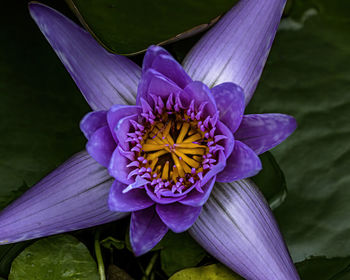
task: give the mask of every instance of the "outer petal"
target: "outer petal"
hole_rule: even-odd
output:
[[[297,126],[296,120],[291,116],[282,114],[253,114],[251,115],[245,115],[242,120],[242,122],[235,134],[235,137],[250,147],[255,153],[260,154],[265,152],[276,146],[286,139],[296,128]]]
[[[86,147],[87,150],[92,157],[103,166],[108,167],[112,154],[117,145],[112,136],[108,126],[105,126],[100,128],[92,135],[87,144]]]
[[[215,176],[207,183],[202,187],[203,192],[202,193],[194,190],[183,199],[180,201],[178,202],[185,205],[196,207],[201,206],[205,205],[204,204],[208,199],[212,190],[216,180],[216,176]]]
[[[241,0],[194,46],[183,62],[184,68],[193,80],[199,80],[211,87],[226,82],[233,82],[244,88],[246,104],[251,99],[261,74],[279,23],[286,0]]]
[[[192,80],[184,70],[180,64],[169,54],[167,55],[163,54],[156,56],[152,64],[151,68],[161,73],[177,84],[180,88],[185,88]]]
[[[163,237],[167,232],[168,228],[161,220],[158,216],[156,212],[154,207],[150,207],[143,210],[137,211],[132,213],[130,227],[130,239],[131,245],[136,256],[139,256],[147,252],[153,248]]]
[[[126,212],[130,212],[144,209],[151,206],[155,203],[149,198],[144,189],[135,189],[125,193],[122,191],[128,186],[115,180],[110,191],[109,196],[108,204],[111,211]]]
[[[172,203],[174,204],[169,204],[165,205],[159,204],[156,205],[156,210],[159,216],[164,223],[174,232],[178,233],[186,231],[187,229],[191,227],[197,218],[201,210],[201,207],[194,207],[181,204],[177,203]]]
[[[217,184],[212,193],[208,201],[204,206],[200,215],[196,222],[189,231],[193,238],[197,240],[206,250],[220,261],[247,279],[254,280],[298,280],[299,278],[274,218],[271,211],[262,195],[249,179],[226,184]]]
[[[107,120],[106,115],[107,117],[107,111],[92,111],[84,116],[80,123],[80,128],[81,130],[84,134],[87,139],[89,139],[96,130],[106,125],[107,125]]]
[[[113,181],[108,174],[106,170],[93,159],[84,151],[75,155],[29,190],[17,200],[11,204],[0,213],[0,244],[11,243],[80,229],[94,226],[120,219],[129,213],[113,212],[108,209],[108,196],[109,190]]]
[[[227,160],[225,169],[217,175],[217,182],[230,182],[250,177],[256,175],[262,168],[261,162],[258,156],[246,145],[239,141],[235,141],[235,145],[233,151],[230,156]]]
[[[245,105],[243,89],[233,83],[224,83],[214,87],[211,90],[214,96],[220,115],[220,119],[231,131],[233,133],[236,131],[240,124],[244,113]]]
[[[141,74],[141,70],[138,66],[128,59],[122,56],[110,54],[93,39],[91,35],[67,18],[53,9],[38,3],[30,3],[29,7],[31,15],[53,48],[83,94],[92,109],[97,110],[109,109],[113,104],[131,104],[135,103],[138,82]]]

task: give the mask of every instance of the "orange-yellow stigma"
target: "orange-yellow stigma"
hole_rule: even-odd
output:
[[[204,155],[209,152],[206,145],[207,139],[204,139],[204,132],[198,129],[197,121],[193,122],[187,121],[179,114],[169,115],[163,113],[163,119],[155,122],[149,128],[143,138],[142,148],[140,152],[140,156],[147,160],[146,168],[149,167],[152,169],[152,179],[159,179],[177,182],[179,178],[186,178],[186,174],[192,176],[196,176],[199,172],[203,172],[203,168],[200,167]]]

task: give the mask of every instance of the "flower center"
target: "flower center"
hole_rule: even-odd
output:
[[[176,184],[182,178],[181,180],[185,187],[188,187],[194,183],[195,179],[198,179],[198,173],[204,171],[201,165],[203,161],[203,155],[208,154],[207,139],[204,139],[204,132],[198,129],[196,122],[191,122],[183,120],[181,114],[165,114],[164,119],[156,122],[149,128],[148,133],[145,134],[142,149],[141,156],[146,159],[149,166],[152,170],[151,174],[153,178],[171,181]]]
[[[216,143],[214,133],[217,116],[209,116],[204,119],[201,117],[205,104],[200,105],[197,111],[194,107],[194,102],[187,108],[182,107],[180,102],[175,104],[170,102],[172,95],[165,105],[160,98],[155,100],[154,110],[144,99],[142,105],[142,119],[137,121],[132,121],[133,126],[133,130],[129,131],[127,140],[131,145],[130,151],[134,153],[133,160],[128,166],[134,168],[129,174],[129,178],[136,176],[136,181],[141,178],[149,181],[148,185],[157,196],[172,196],[177,193],[181,194],[185,191],[195,187],[198,191],[202,191],[200,183],[204,176],[213,166],[217,161],[217,153],[222,147]]]

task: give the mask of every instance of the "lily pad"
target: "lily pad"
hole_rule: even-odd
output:
[[[267,200],[271,208],[275,209],[283,203],[287,195],[287,190],[285,178],[283,173],[275,159],[273,155],[269,152],[265,152],[265,153],[259,156],[262,163],[263,169],[255,176],[251,178],[256,184],[259,188]]]
[[[182,270],[178,272],[168,279],[171,280],[195,280],[199,279],[204,280],[239,280],[244,279],[239,276],[226,267],[221,264],[214,264],[212,265],[204,266],[196,268],[190,268]]]
[[[161,241],[154,249],[161,249],[160,255],[161,263],[162,270],[169,276],[179,270],[197,265],[204,257],[206,253],[192,238],[187,232],[179,234],[174,233],[169,231],[165,237]]]
[[[171,0],[158,0],[150,1],[136,0],[132,1],[114,0],[66,0],[81,22],[99,42],[112,52],[123,54],[137,53],[146,49],[149,45],[166,43],[190,36],[206,29],[217,20],[219,16],[231,8],[238,0],[207,0],[197,1],[179,0],[175,1]]]
[[[9,276],[9,280],[27,279],[28,280],[60,280],[64,279],[71,280],[98,280],[99,276],[97,270],[97,265],[84,244],[72,236],[68,235],[60,235],[39,240],[25,249],[13,262]]]
[[[312,258],[296,264],[296,267],[299,273],[301,279],[306,280],[315,280],[313,279],[322,280],[338,280],[338,276],[342,275],[347,269],[350,264],[350,258],[337,258],[329,259],[322,257],[315,257],[317,258]]]
[[[350,241],[350,202],[350,178],[349,174],[350,158],[350,47],[350,21],[347,12],[350,8],[350,2],[346,1],[308,0],[304,1],[294,1],[290,13],[290,17],[283,20],[262,78],[249,109],[252,112],[279,112],[291,114],[296,117],[299,127],[291,137],[272,151],[285,173],[288,184],[288,198],[275,212],[281,229],[294,260],[298,262],[312,256],[345,257],[349,255]]]

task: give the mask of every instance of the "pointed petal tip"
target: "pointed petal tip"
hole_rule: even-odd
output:
[[[244,89],[246,103],[247,105],[254,92],[263,69],[274,38],[284,7],[286,0],[241,0],[214,25],[188,53],[183,62],[184,68],[193,80],[199,80],[205,83],[210,87],[226,82],[233,82],[239,85]]]
[[[109,191],[112,181],[106,170],[93,159],[85,152],[85,151],[75,155],[31,188],[19,198],[0,212],[0,243],[4,244],[18,242],[51,235],[90,227],[114,221],[123,218],[129,213],[115,212],[110,211],[107,204]]]
[[[238,273],[246,279],[257,280],[300,280],[299,276],[291,259],[289,253],[270,208],[263,196],[251,180],[242,180],[229,183],[220,183],[213,189],[212,194],[207,203],[204,205],[201,213],[195,224],[191,227],[189,231],[193,238],[211,254],[227,266]]]
[[[130,241],[133,251],[136,256],[140,256],[146,253],[152,249],[164,236],[167,232],[168,228],[161,220],[157,214],[154,206],[138,211],[133,212],[131,217],[130,228]]]
[[[100,110],[109,109],[112,105],[121,103],[126,104],[134,103],[137,91],[137,87],[141,74],[141,68],[133,62],[125,57],[107,52],[88,32],[57,11],[45,5],[36,2],[32,2],[28,5],[31,16],[58,56],[93,110]]]

